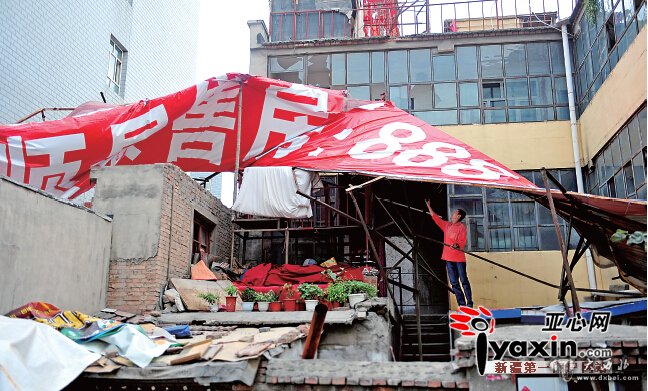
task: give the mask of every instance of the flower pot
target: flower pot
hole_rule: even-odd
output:
[[[335,309],[335,308],[339,308],[343,305],[341,303],[337,302],[333,302],[332,304],[332,308]]]
[[[243,311],[251,312],[253,310],[255,302],[244,302],[243,301],[242,306]]]
[[[214,304],[209,306],[210,310],[210,312],[218,312],[219,310],[219,306],[218,304]]]
[[[296,311],[305,311],[306,309],[305,304],[303,300],[299,300],[301,301],[296,302]]]
[[[283,301],[284,311],[296,311],[296,300],[294,299],[284,299]]]
[[[236,310],[236,308],[237,296],[226,296],[226,311],[229,312],[235,312]]]
[[[258,307],[258,311],[261,312],[267,312],[269,307],[270,302],[259,302],[257,303]]]
[[[351,308],[354,308],[356,304],[365,300],[365,294],[363,293],[358,293],[354,294],[349,294],[348,296],[349,304]]]
[[[306,311],[311,311],[312,313],[319,302],[318,300],[304,300],[305,304],[305,307]]]
[[[281,302],[277,302],[270,302],[268,308],[269,312],[280,312],[281,310]]]

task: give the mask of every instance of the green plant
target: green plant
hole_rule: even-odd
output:
[[[254,302],[256,293],[254,290],[248,287],[241,293],[241,298],[243,302]]]
[[[347,294],[365,293],[368,298],[376,297],[378,292],[376,287],[370,284],[361,281],[350,280],[342,282],[346,289]]]
[[[208,305],[213,305],[219,301],[220,297],[216,294],[210,292],[206,293],[201,293],[196,296],[204,300],[210,304]]]
[[[585,0],[584,2],[585,14],[587,17],[590,23],[596,23],[596,19],[598,12],[599,14],[601,3],[600,5],[600,0]]]
[[[316,285],[308,283],[304,283],[298,286],[298,290],[300,294],[301,299],[306,300],[313,300],[324,295],[324,291]]]
[[[236,296],[238,295],[238,291],[237,287],[232,284],[230,284],[225,290],[226,294],[229,296]]]
[[[283,286],[283,291],[285,291],[285,298],[288,299],[293,299],[295,295],[296,291],[292,284],[290,283],[285,283]]]
[[[329,301],[332,302],[345,303],[348,299],[348,294],[347,289],[343,282],[336,282],[329,285],[326,291]]]
[[[273,302],[277,301],[277,296],[274,291],[270,290],[271,291],[265,292],[267,293],[255,292],[254,298],[255,296],[255,301],[260,302]]]

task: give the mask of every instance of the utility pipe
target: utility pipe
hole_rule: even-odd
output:
[[[304,345],[304,349],[302,355],[302,359],[313,359],[317,352],[325,321],[328,308],[320,303],[315,306],[308,334]]]
[[[562,43],[564,55],[564,61],[565,65],[568,96],[570,123],[574,161],[577,184],[577,189],[579,193],[585,193],[581,164],[580,145],[577,124],[575,98],[573,77],[571,53],[569,42],[569,37],[567,29],[568,19],[561,26]],[[597,289],[594,264],[591,253],[588,249],[585,255],[588,274],[589,289]]]

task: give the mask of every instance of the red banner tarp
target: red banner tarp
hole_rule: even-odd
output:
[[[349,110],[344,109],[351,104],[342,91],[335,91],[240,74],[229,74],[223,77],[210,79],[171,95],[122,106],[90,105],[61,120],[0,126],[0,174],[65,198],[75,197],[90,188],[89,172],[92,167],[170,162],[187,171],[219,172],[235,170],[237,144],[240,139],[240,169],[249,166],[288,166],[323,171],[342,171],[375,174],[399,178],[487,185],[521,189],[536,188],[532,183],[480,152],[386,102],[369,102]],[[238,120],[239,115],[242,120],[239,136]],[[239,98],[243,100],[239,114]]]

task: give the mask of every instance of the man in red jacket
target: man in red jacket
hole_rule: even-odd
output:
[[[467,231],[465,225],[460,222],[465,218],[466,214],[465,210],[459,209],[455,210],[452,215],[449,222],[442,219],[439,215],[434,212],[430,206],[429,200],[426,200],[426,205],[435,223],[444,233],[444,242],[447,246],[444,247],[441,259],[446,261],[446,266],[449,280],[459,305],[473,307],[472,292],[466,269],[466,261],[465,254],[457,249],[463,250],[467,241]],[[459,280],[462,282],[460,287]]]

